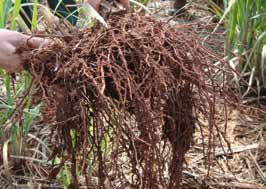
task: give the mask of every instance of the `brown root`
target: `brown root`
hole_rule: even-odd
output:
[[[78,188],[78,181],[76,169],[82,170],[82,174],[86,175],[91,166],[97,168],[97,176],[101,187],[106,187],[107,181],[116,187],[148,188],[152,189],[161,188],[180,188],[182,179],[182,168],[185,160],[184,156],[190,147],[197,118],[200,113],[208,121],[211,128],[215,126],[215,116],[216,98],[223,98],[226,105],[232,98],[228,95],[228,89],[215,80],[213,74],[217,68],[210,62],[216,59],[212,54],[198,44],[199,40],[188,27],[179,26],[175,28],[170,26],[166,23],[158,22],[152,18],[130,14],[123,17],[112,16],[108,23],[110,27],[107,29],[97,24],[93,29],[86,29],[76,32],[72,39],[55,43],[48,48],[35,51],[24,50],[22,54],[25,68],[30,72],[36,82],[40,86],[44,103],[42,109],[44,120],[48,123],[59,123],[53,127],[62,143],[56,154],[72,162],[73,185]],[[61,155],[66,151],[71,156]],[[91,165],[87,164],[89,158]]]

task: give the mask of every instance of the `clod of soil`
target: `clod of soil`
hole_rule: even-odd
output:
[[[34,51],[25,47],[19,50],[24,60],[24,66],[31,74],[35,82],[39,86],[43,100],[42,114],[45,122],[49,123],[53,122],[53,128],[57,133],[58,141],[56,155],[62,157],[64,162],[70,159],[72,166],[73,186],[78,187],[78,177],[76,173],[77,167],[86,177],[86,184],[89,185],[88,170],[93,166],[99,181],[99,185],[105,187],[107,182],[117,188],[181,188],[182,176],[182,169],[185,154],[190,147],[195,126],[199,114],[208,120],[210,129],[215,128],[216,102],[217,97],[221,97],[225,100],[225,104],[232,99],[224,85],[216,82],[213,74],[217,68],[211,64],[211,61],[217,59],[197,42],[201,40],[192,32],[188,26],[170,26],[166,23],[156,21],[151,17],[128,14],[123,16],[111,16],[108,21],[109,29],[98,24],[92,29],[85,29],[74,32],[72,39],[58,41],[47,48]]]

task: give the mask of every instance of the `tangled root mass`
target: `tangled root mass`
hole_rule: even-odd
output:
[[[99,185],[105,187],[107,181],[116,187],[145,188],[153,189],[160,188],[181,188],[182,174],[182,168],[184,161],[184,156],[190,147],[195,126],[199,113],[209,121],[209,127],[215,127],[215,114],[214,110],[216,95],[228,100],[227,90],[212,78],[215,68],[210,62],[215,58],[208,51],[198,44],[199,38],[188,28],[178,26],[174,28],[165,23],[159,22],[150,17],[129,14],[124,16],[113,16],[108,21],[109,29],[97,24],[93,29],[84,29],[76,32],[71,39],[56,42],[48,48],[35,51],[23,50],[24,66],[31,74],[33,78],[39,86],[43,99],[42,114],[45,122],[54,123],[52,128],[57,134],[57,146],[55,156],[61,156],[64,162],[70,159],[72,168],[73,185],[77,187],[79,183],[76,169],[77,167],[86,178],[86,184],[90,185],[87,172],[92,168],[99,179]]]

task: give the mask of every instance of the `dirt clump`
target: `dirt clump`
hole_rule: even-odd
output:
[[[72,185],[76,188],[80,185],[76,169],[86,177],[86,186],[90,185],[87,173],[92,169],[99,180],[99,185],[104,188],[107,183],[116,188],[180,188],[182,180],[182,168],[185,160],[184,156],[190,147],[194,130],[199,114],[208,121],[210,129],[215,128],[216,104],[217,98],[223,98],[225,105],[232,100],[226,87],[217,82],[213,73],[219,69],[210,62],[218,58],[198,44],[199,39],[188,27],[182,26],[171,27],[166,23],[156,21],[152,17],[129,14],[122,16],[112,16],[108,21],[109,29],[97,24],[93,28],[76,31],[72,38],[55,42],[48,48],[31,51],[27,49],[19,49],[24,61],[24,66],[30,73],[35,81],[39,86],[43,100],[42,110],[43,120],[48,123],[53,123],[53,130],[57,132],[58,142],[54,156],[61,156],[62,162],[71,161]]]

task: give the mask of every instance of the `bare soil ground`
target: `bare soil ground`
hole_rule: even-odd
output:
[[[204,153],[208,139],[208,135],[209,131],[207,127],[201,129],[197,128],[194,138],[194,144],[191,150],[187,154],[187,165],[184,171],[187,188],[198,188],[201,186],[204,188],[230,188],[243,189],[247,188],[251,189],[260,188],[265,188],[265,174],[266,170],[265,159],[266,150],[265,135],[265,119],[259,119],[259,114],[252,118],[248,116],[243,115],[237,111],[231,109],[225,131],[224,121],[222,119],[221,122],[220,128],[224,133],[228,141],[226,143],[224,140],[220,141],[220,134],[216,135],[215,153],[212,162],[206,162],[206,156]],[[203,142],[202,134],[205,135]],[[209,169],[207,165],[212,165]],[[265,116],[263,112],[262,116]]]

